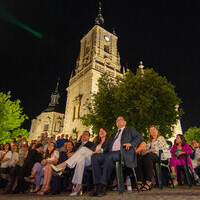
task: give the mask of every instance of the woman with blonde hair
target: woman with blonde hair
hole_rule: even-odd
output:
[[[159,158],[159,150],[167,150],[168,148],[166,141],[162,135],[161,137],[158,128],[155,126],[153,125],[149,127],[149,140],[144,148],[141,152],[141,158],[142,159],[138,160],[138,166],[136,170],[138,179],[138,184],[140,188],[142,191],[146,191],[151,190],[152,186],[152,182],[153,172],[154,163],[158,162]],[[144,186],[143,184],[144,182]]]

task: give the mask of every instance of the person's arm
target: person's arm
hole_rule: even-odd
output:
[[[144,141],[140,143],[138,147],[135,147],[135,150],[137,154],[139,153],[145,148],[146,144]]]
[[[180,152],[180,154],[184,154],[189,153],[187,154],[192,154],[192,150],[188,143],[185,143],[184,148],[184,150]]]
[[[139,133],[138,133],[134,127],[129,127],[131,132],[132,138],[132,139],[131,143],[130,143],[133,148],[134,148],[139,145],[143,140],[144,142],[144,140],[143,136]]]
[[[6,162],[10,160],[12,155],[11,156],[11,152],[8,152],[3,159],[3,160],[0,161],[0,163],[2,163]]]
[[[171,154],[174,155],[175,151],[177,147],[178,146],[174,144],[171,150],[170,151]]]
[[[6,162],[10,160],[10,158],[6,158],[2,160],[1,159],[0,163],[2,163]]]
[[[14,156],[13,154],[15,160],[14,161],[11,165],[8,166],[11,167],[12,167],[16,165],[19,160],[19,155],[16,151]]]

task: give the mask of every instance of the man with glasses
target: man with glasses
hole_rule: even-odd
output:
[[[109,143],[107,151],[104,151],[104,154],[94,154],[91,159],[92,163],[93,177],[93,181],[96,186],[94,192],[91,193],[91,196],[102,196],[106,194],[106,188],[111,175],[113,170],[115,167],[115,163],[120,160],[120,151],[122,146],[128,151],[124,151],[123,157],[125,162],[128,167],[131,166],[131,168],[137,166],[137,157],[135,151],[135,147],[139,145],[143,140],[143,137],[138,133],[134,127],[126,127],[126,121],[123,116],[118,116],[116,120],[116,125],[118,129],[117,133],[114,133],[111,137],[109,141]]]

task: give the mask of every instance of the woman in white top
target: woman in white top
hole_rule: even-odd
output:
[[[2,180],[1,178],[1,174],[4,174],[5,172],[7,167],[9,166],[11,158],[12,158],[12,154],[10,150],[10,144],[8,143],[6,143],[4,147],[4,151],[2,153],[0,157],[0,165],[1,163],[0,168],[0,185]]]
[[[45,152],[44,159],[40,162],[42,163],[35,163],[35,165],[34,165],[30,176],[29,177],[25,177],[25,180],[29,182],[33,182],[31,180],[35,179],[34,184],[35,182],[36,187],[34,191],[32,192],[34,193],[38,191],[39,191],[40,187],[41,178],[44,174],[45,166],[51,164],[56,164],[58,161],[59,156],[59,152],[56,150],[55,149],[56,146],[55,145],[53,142],[51,142],[48,147],[46,153]],[[45,191],[41,191],[37,194],[44,194],[48,189],[49,188],[45,188]]]
[[[11,158],[10,163],[6,171],[6,173],[10,178],[11,176],[9,175],[11,175],[13,171],[16,164],[18,163],[19,159],[19,155],[17,151],[18,151],[18,149],[17,145],[13,145],[12,150],[11,148],[12,154]]]
[[[105,141],[107,141],[108,137],[107,133],[105,130],[105,128],[101,127],[98,132],[98,138],[97,143],[95,143],[91,150],[86,147],[82,147],[73,154],[75,155],[72,156],[66,161],[55,167],[56,166],[52,166],[52,168],[56,171],[58,171],[65,168],[67,166],[71,167],[69,168],[73,168],[75,167],[74,175],[73,176],[72,183],[75,185],[74,190],[70,195],[71,196],[77,196],[82,187],[82,183],[84,168],[87,166],[91,165],[91,157],[93,154],[102,153],[103,151],[103,144],[105,147]]]
[[[150,190],[152,186],[153,169],[154,163],[158,162],[159,158],[159,150],[167,150],[168,148],[168,146],[163,136],[160,136],[158,129],[156,126],[150,126],[149,131],[149,140],[145,147],[141,152],[141,159],[138,159],[138,166],[136,170],[137,174],[138,181],[138,185],[139,185],[141,190],[144,191]],[[143,184],[144,181],[144,186]]]

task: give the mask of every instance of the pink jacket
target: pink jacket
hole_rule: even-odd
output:
[[[192,150],[189,144],[188,143],[184,143],[186,144],[182,147],[182,152],[189,153],[187,154],[192,154]],[[188,156],[188,165],[189,165],[191,170],[193,171],[192,161],[191,160],[190,156]],[[177,147],[177,146],[175,143],[170,151],[172,155],[173,154],[174,154]],[[185,161],[186,157],[185,159],[185,155],[180,156],[178,159],[183,160]]]

